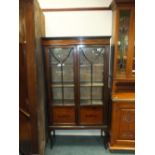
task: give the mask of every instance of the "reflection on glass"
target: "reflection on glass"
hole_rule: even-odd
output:
[[[130,17],[130,11],[128,10],[121,10],[120,13],[119,28],[119,35],[118,48],[119,50],[118,55],[119,53],[118,57],[118,61],[117,66],[118,64],[118,69],[119,73],[121,73],[125,72],[126,67],[126,63],[128,48],[128,35],[129,31]]]

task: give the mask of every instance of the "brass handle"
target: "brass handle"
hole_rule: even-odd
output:
[[[24,110],[20,108],[19,111],[23,114],[28,118],[30,118],[30,114],[25,111]]]

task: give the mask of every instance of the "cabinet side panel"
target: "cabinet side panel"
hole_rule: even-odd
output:
[[[45,107],[45,90],[44,75],[43,58],[43,56],[41,46],[41,37],[44,37],[45,33],[44,18],[44,16],[37,1],[38,0],[34,0],[34,17],[35,35],[35,53],[36,69],[37,73],[36,77],[37,83],[36,87],[37,91],[37,98],[38,112],[37,110],[38,116],[38,139],[39,151],[40,155],[43,155],[44,153],[45,146],[46,140],[46,130],[45,125],[46,127]]]

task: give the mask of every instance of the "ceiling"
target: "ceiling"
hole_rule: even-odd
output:
[[[109,7],[110,4],[112,0],[38,0],[39,4],[40,2],[40,6],[42,9],[53,8],[80,8],[95,7]]]

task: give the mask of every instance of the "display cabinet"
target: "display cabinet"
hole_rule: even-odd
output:
[[[96,129],[107,130],[108,104],[108,97],[109,93],[108,88],[108,77],[109,55],[109,51],[110,37],[83,38],[42,38],[43,51],[45,56],[45,67],[46,81],[48,101],[47,100],[49,120],[48,123],[49,132],[53,131],[57,129]]]
[[[109,150],[134,150],[134,119],[135,111],[134,113],[135,95],[135,42],[135,27],[134,29],[135,21],[135,15],[134,0],[113,0],[111,6],[113,13],[113,27],[112,44],[113,50],[112,52],[114,56],[113,67],[112,91],[111,96],[112,109],[111,124],[110,135]]]

